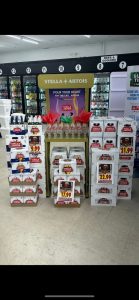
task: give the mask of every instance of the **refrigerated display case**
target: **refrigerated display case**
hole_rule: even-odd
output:
[[[106,116],[108,115],[109,103],[109,97],[110,81],[110,77],[109,73],[98,73],[94,74],[94,84],[92,88],[91,89],[90,109],[94,116]]]
[[[21,80],[20,76],[11,76],[13,77],[9,77],[9,82],[10,96],[12,107],[12,113],[18,113],[23,112],[22,99],[21,81]]]
[[[8,99],[8,78],[6,77],[0,77],[0,99]]]
[[[28,76],[23,76],[23,80],[24,96],[25,114],[30,115],[38,114],[37,94],[37,79],[35,75],[32,75]]]
[[[40,115],[44,115],[47,113],[46,109],[47,111],[46,106],[46,91],[43,89],[39,89],[39,113]]]

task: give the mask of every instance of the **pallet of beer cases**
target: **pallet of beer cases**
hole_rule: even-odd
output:
[[[116,206],[117,198],[117,190],[118,170],[118,163],[119,153],[118,149],[114,148],[107,150],[103,149],[99,149],[93,148],[92,151],[91,178],[91,205],[94,206]]]
[[[55,169],[53,177],[52,186],[52,195],[54,198],[54,202],[55,206],[60,207],[78,207],[80,206],[81,188],[80,183],[81,185],[80,178],[80,173],[79,168],[77,171],[77,164],[76,159],[72,159],[69,158],[65,159],[60,159],[59,162],[59,168]],[[83,192],[83,186],[82,188],[82,194]]]
[[[28,119],[28,137],[29,151],[30,167],[37,172],[38,172],[38,192],[40,196],[40,197],[45,198],[46,196],[46,181],[45,162],[45,132],[42,125],[42,121],[41,116],[30,116]]]
[[[30,167],[29,156],[28,141],[27,126],[25,122],[25,115],[21,114],[12,114],[10,121],[10,135],[6,135],[6,144],[7,164],[9,172],[9,184],[10,200],[11,206],[36,206],[38,199],[38,193],[37,174],[35,171],[31,171]]]
[[[118,135],[117,140],[119,152],[119,156],[118,175],[118,184],[117,199],[124,199],[131,200],[132,192],[132,185],[133,171],[135,154],[136,136],[136,128],[137,124],[136,121],[130,118],[120,118],[118,121]]]

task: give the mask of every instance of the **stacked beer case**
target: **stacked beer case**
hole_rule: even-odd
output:
[[[135,151],[136,129],[136,122],[130,118],[126,118],[104,117],[100,118],[96,117],[91,117],[90,119],[89,150],[90,168],[91,204],[96,205],[98,198],[95,203],[95,198],[98,192],[104,193],[103,196],[106,196],[104,192],[105,190],[108,196],[112,191],[112,196],[115,201],[106,201],[110,200],[105,197],[101,200],[99,198],[99,205],[104,204],[112,205],[116,205],[115,195],[117,194],[117,199],[131,199],[132,182],[133,170]],[[111,166],[109,166],[110,173],[106,171],[108,171],[108,166],[105,158],[108,154],[108,152],[110,156],[114,150],[115,152],[114,161]],[[114,176],[114,180],[112,186],[108,188],[104,186],[101,187],[97,184],[108,182],[108,178],[106,178],[106,174],[109,178],[109,175]],[[100,163],[96,162],[97,158],[96,154],[100,154],[100,150],[102,151],[101,155],[105,161],[105,165],[101,165]]]
[[[136,121],[135,121],[130,118],[120,118],[118,122],[118,137],[117,142],[119,151],[119,155],[118,182],[118,190],[117,199],[124,199],[131,200],[132,184],[133,171],[134,163],[135,152],[136,134]]]
[[[84,195],[85,171],[85,152],[83,147],[70,147],[69,150],[69,154],[66,147],[53,147],[51,154],[51,173],[52,193],[52,197],[54,197],[54,202],[56,206],[68,205],[71,206],[79,206],[80,204],[80,198],[85,196]],[[59,180],[72,181],[76,182],[75,183],[74,192],[74,201],[63,200],[63,204],[62,201],[59,204],[57,200],[58,188],[58,182]]]
[[[28,120],[28,138],[29,150],[30,168],[34,170],[34,171],[38,173],[38,192],[41,198],[42,196],[42,198],[46,197],[46,181],[45,162],[45,132],[43,129],[42,123],[41,116],[30,116]]]
[[[29,158],[28,139],[27,128],[25,122],[25,115],[17,114],[12,114],[10,122],[10,135],[6,135],[6,144],[7,164],[9,172],[9,180],[10,200],[11,206],[30,205],[32,206],[37,204],[38,198],[37,174],[35,171],[31,171],[30,166]]]

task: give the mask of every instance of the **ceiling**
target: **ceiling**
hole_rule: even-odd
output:
[[[37,45],[25,42],[21,40],[18,40],[14,38],[3,35],[0,35],[0,52],[1,54],[6,52],[6,53],[10,52],[26,50],[45,49],[61,47],[68,46],[74,46],[78,45],[78,46],[97,43],[101,42],[119,40],[135,39],[139,39],[139,35],[91,35],[90,39],[82,35],[24,35],[24,37],[29,38],[30,38],[39,42],[39,44]]]

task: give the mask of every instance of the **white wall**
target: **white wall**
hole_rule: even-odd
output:
[[[104,55],[114,54],[131,53],[138,53],[139,51],[139,39],[130,39],[132,40],[113,41],[109,41],[102,43],[98,43],[90,45],[78,46],[72,46],[55,48],[38,50],[31,50],[26,51],[18,52],[5,53],[0,55],[0,63],[18,62],[29,61],[37,61],[41,60],[60,59],[64,58],[83,57],[95,56]]]

